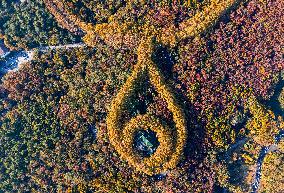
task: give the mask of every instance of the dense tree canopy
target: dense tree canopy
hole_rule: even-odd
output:
[[[33,60],[24,64],[16,71],[9,72],[1,79],[0,87],[0,192],[220,192],[224,189],[234,192],[251,192],[259,153],[263,147],[271,147],[276,144],[275,137],[284,128],[283,115],[283,88],[274,88],[283,80],[284,60],[283,56],[284,36],[284,4],[282,0],[254,0],[238,3],[220,17],[216,23],[199,35],[175,41],[167,41],[170,36],[155,39],[150,54],[139,46],[139,42],[147,33],[138,32],[141,26],[165,29],[172,24],[177,26],[184,21],[193,17],[195,13],[203,13],[210,1],[190,1],[175,5],[163,2],[156,3],[133,1],[104,1],[70,0],[62,1],[40,0],[23,2],[2,0],[0,6],[0,32],[9,48],[32,48],[43,45],[54,45],[75,42],[88,33],[81,28],[83,22],[95,24],[113,22],[115,27],[125,22],[134,23],[133,28],[114,32],[109,28],[102,29],[108,32],[93,34],[92,45],[78,48],[64,48],[44,51],[35,51]],[[166,136],[162,142],[170,144],[168,152],[172,152],[171,147],[177,146],[173,136],[177,136],[177,117],[181,116],[174,107],[182,108],[187,134],[184,147],[174,166],[158,172],[143,172],[125,156],[112,141],[112,136],[109,130],[109,122],[118,120],[108,118],[117,97],[123,97],[125,93],[130,95],[120,109],[120,122],[125,123],[140,115],[151,115],[151,122],[154,116],[161,125],[168,125],[162,133]],[[276,148],[264,160],[260,192],[280,192],[284,190],[282,181],[283,175],[283,154],[283,139]],[[135,77],[139,61],[153,61],[152,72],[138,74],[136,83],[130,87],[132,92],[122,92],[131,77]],[[267,105],[269,101],[279,103],[282,108],[276,111],[274,106]],[[164,76],[162,80],[153,78],[155,73]],[[117,40],[113,35],[124,38],[120,45]],[[127,128],[132,132],[131,126],[142,123],[132,121],[132,125]],[[186,26],[180,26],[177,29],[190,31]],[[161,89],[168,89],[165,95]],[[164,97],[171,94],[175,97]],[[275,95],[276,89],[281,91]],[[105,38],[99,36],[105,33]],[[142,58],[148,54],[149,58]]]
[[[69,32],[59,27],[51,14],[47,12],[43,3],[41,0],[35,1],[30,1],[30,0],[21,2],[17,0],[0,0],[0,37],[3,37],[7,46],[12,49],[22,49],[20,48],[29,49],[34,48],[39,46],[64,44],[79,41],[79,37],[74,36]]]

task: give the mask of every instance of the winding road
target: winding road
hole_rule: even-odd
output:
[[[266,155],[269,153],[274,151],[277,150],[277,145],[284,136],[284,130],[281,130],[275,137],[275,143],[272,145],[264,147],[261,149],[257,162],[257,166],[255,178],[254,183],[252,185],[252,193],[257,193],[257,191],[259,188],[261,178],[261,174],[262,164]]]

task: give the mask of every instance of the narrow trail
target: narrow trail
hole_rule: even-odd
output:
[[[83,43],[73,43],[75,44],[70,44],[55,46],[51,46],[41,47],[37,48],[38,50],[43,51],[55,49],[66,48],[72,48],[83,47],[87,46]]]

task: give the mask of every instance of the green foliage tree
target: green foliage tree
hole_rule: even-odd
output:
[[[41,0],[35,1],[24,1],[24,2],[8,0],[1,0],[0,9],[0,39],[2,36],[5,40],[5,45],[12,49],[29,49],[41,46],[61,44],[65,44],[80,41],[80,37],[73,35],[65,29],[60,28],[56,22],[51,14],[47,12],[43,3]],[[49,40],[52,38],[53,41]]]

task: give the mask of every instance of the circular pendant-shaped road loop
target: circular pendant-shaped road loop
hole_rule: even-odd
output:
[[[187,137],[186,122],[183,110],[177,101],[172,90],[167,86],[163,76],[156,64],[152,61],[151,56],[153,52],[153,45],[152,38],[147,38],[141,42],[138,51],[138,61],[133,71],[112,102],[110,110],[107,119],[107,123],[110,141],[120,155],[122,159],[127,160],[129,164],[133,166],[137,170],[145,173],[149,175],[159,174],[175,167],[182,156]],[[161,123],[158,119],[146,114],[147,115],[139,115],[133,118],[128,122],[124,123],[123,111],[127,111],[128,98],[132,97],[135,92],[135,88],[138,82],[142,81],[145,75],[149,77],[150,82],[156,89],[160,97],[166,101],[167,107],[173,116],[174,126],[170,128],[166,125]],[[154,154],[149,157],[141,157],[133,148],[134,141],[134,136],[137,131],[142,129],[145,130],[149,129],[157,133],[158,140],[160,144]]]

